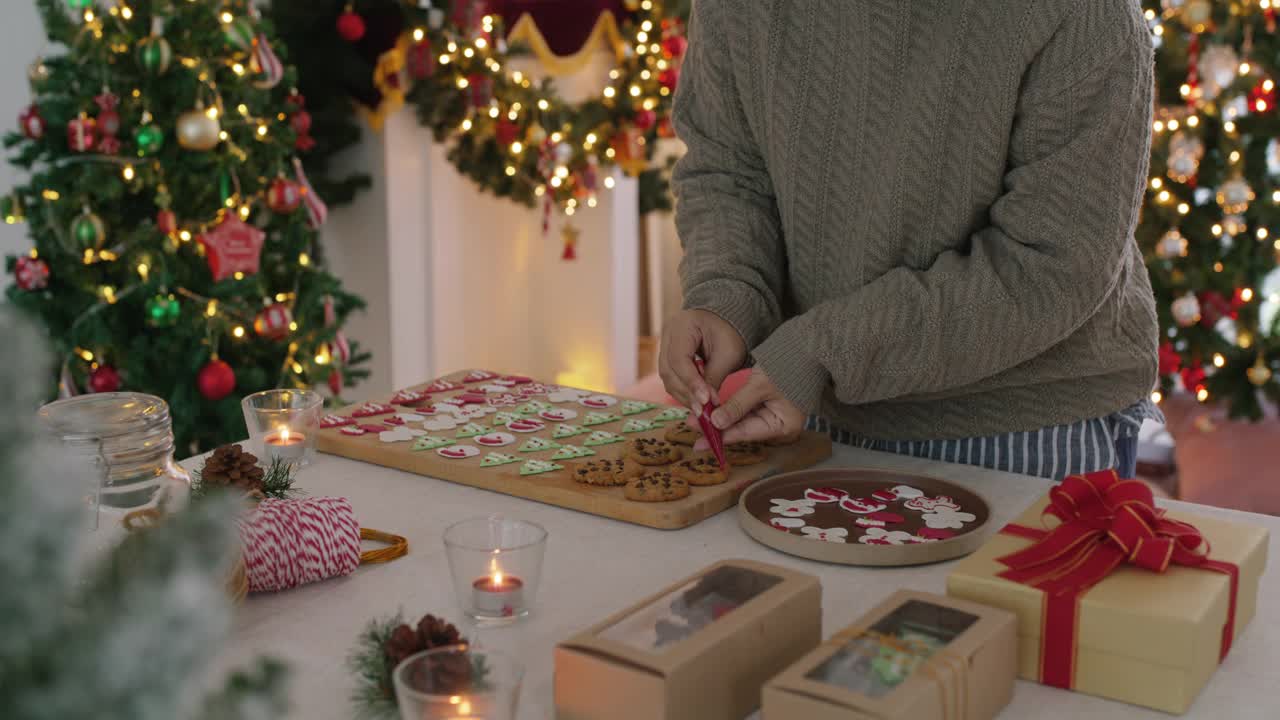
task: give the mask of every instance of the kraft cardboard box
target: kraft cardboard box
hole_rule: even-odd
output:
[[[814,647],[821,641],[821,585],[816,577],[772,565],[744,560],[729,560],[715,564],[560,643],[556,648],[554,685],[556,716],[559,720],[741,720],[759,707],[763,683]]]
[[[953,598],[900,590],[841,632],[785,670],[766,685],[763,695],[763,720],[947,720],[951,718],[991,720],[1010,702],[1017,669],[1016,617],[1010,612]]]
[[[1184,714],[1218,667],[1230,602],[1230,582],[1226,574],[1198,568],[1174,565],[1159,573],[1123,564],[1079,598],[1071,689],[1173,713]],[[949,595],[1010,610],[1018,616],[1019,675],[1028,680],[1039,681],[1043,610],[1041,590],[997,577],[1006,567],[997,559],[1030,546],[1034,541],[1008,534],[997,534],[975,553],[957,564],[946,582]],[[1266,529],[1170,510],[1166,517],[1195,525],[1208,542],[1209,558],[1237,565],[1239,570],[1233,636],[1238,637],[1256,613],[1259,582],[1266,564],[1268,533]],[[1042,528],[1042,517],[1048,498],[1035,503],[1013,522],[1032,528]]]

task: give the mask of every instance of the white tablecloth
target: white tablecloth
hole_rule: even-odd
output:
[[[780,564],[820,576],[823,587],[824,629],[827,636],[841,629],[898,587],[942,593],[951,563],[900,569],[864,569],[822,564],[788,556],[753,542],[739,527],[735,511],[729,511],[682,531],[660,531],[322,454],[300,477],[301,488],[312,494],[350,497],[362,525],[407,536],[411,554],[390,564],[362,567],[350,576],[281,593],[250,596],[239,611],[233,636],[215,664],[220,671],[264,654],[286,660],[292,668],[292,719],[352,718],[348,697],[353,684],[344,659],[365,621],[400,610],[415,620],[427,611],[462,621],[452,590],[441,538],[443,527],[460,518],[498,512],[538,522],[550,531],[542,586],[532,616],[513,627],[469,632],[473,640],[513,653],[527,665],[519,720],[552,718],[552,648],[560,639],[721,558],[747,558]],[[1258,614],[1188,714],[1187,718],[1280,718],[1280,573],[1272,569],[1262,580]],[[1039,479],[839,447],[829,465],[878,467],[935,474],[975,489],[990,500],[998,528],[1046,491],[1050,484]],[[1014,698],[1000,718],[1050,720],[1168,718],[1161,713],[1019,680]],[[1280,518],[1170,502],[1196,512],[1268,527],[1271,531],[1271,563],[1280,558]]]

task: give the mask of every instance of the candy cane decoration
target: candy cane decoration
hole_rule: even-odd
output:
[[[295,179],[302,188],[303,205],[307,215],[308,226],[312,229],[318,229],[323,226],[327,219],[328,209],[323,200],[314,189],[307,177],[301,161],[296,157],[292,159],[295,171]]]
[[[280,83],[284,76],[284,66],[271,47],[266,36],[260,34],[253,41],[253,62],[261,77],[254,81],[255,87],[262,89],[271,89]]]

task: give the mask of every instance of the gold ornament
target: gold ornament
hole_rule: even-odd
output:
[[[1254,365],[1247,370],[1246,374],[1249,380],[1254,386],[1261,387],[1271,380],[1273,374],[1271,370],[1264,361],[1263,356],[1259,354]]]
[[[1249,330],[1243,329],[1239,329],[1237,333],[1236,342],[1239,347],[1246,349],[1252,347],[1254,340],[1254,336]]]
[[[1156,247],[1156,253],[1160,258],[1167,259],[1187,256],[1189,243],[1185,236],[1175,227],[1166,232],[1159,241]]]
[[[1216,200],[1225,213],[1231,214],[1242,213],[1246,211],[1251,201],[1255,199],[1254,189],[1239,175],[1224,182],[1218,189]]]
[[[187,112],[179,116],[176,125],[176,134],[179,145],[185,149],[196,151],[208,151],[217,146],[220,141],[221,128],[215,111],[205,111],[202,105],[198,105],[196,109]]]

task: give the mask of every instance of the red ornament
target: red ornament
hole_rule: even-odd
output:
[[[157,213],[155,223],[158,230],[166,235],[174,233],[177,229],[177,220],[176,215],[173,211],[166,208],[162,208]]]
[[[436,56],[431,47],[429,40],[425,40],[412,44],[407,54],[407,64],[411,75],[416,79],[424,79],[433,75],[436,68]]]
[[[656,124],[657,116],[655,112],[651,110],[647,110],[641,109],[634,114],[633,121],[634,126],[643,132],[646,132]]]
[[[502,146],[509,146],[518,139],[520,128],[516,123],[505,118],[503,118],[496,123],[495,130],[495,136],[498,142]]]
[[[1160,345],[1158,353],[1159,363],[1159,369],[1158,371],[1161,376],[1169,376],[1179,372],[1181,368],[1181,356],[1177,352],[1171,343],[1166,341]]]
[[[309,135],[299,135],[295,142],[295,149],[304,153],[308,152],[316,147],[316,141]]]
[[[223,221],[216,227],[200,236],[199,241],[205,250],[209,267],[215,281],[220,281],[238,272],[249,275],[258,273],[261,250],[265,240],[265,233],[255,227],[245,224],[233,213],[228,213]]]
[[[67,125],[67,138],[69,147],[73,150],[79,152],[89,152],[97,144],[98,134],[96,121],[86,115],[82,114],[77,118],[72,119]]]
[[[15,265],[15,283],[22,291],[32,291],[45,289],[50,273],[50,269],[44,260],[23,255],[17,258]]]
[[[1211,290],[1200,293],[1198,297],[1201,307],[1201,324],[1205,327],[1213,327],[1222,317],[1230,317],[1234,319],[1238,317],[1238,313],[1227,299],[1219,292]]]
[[[1274,81],[1265,78],[1252,88],[1249,93],[1249,109],[1256,113],[1267,113],[1273,111],[1276,105],[1276,90]]]
[[[493,78],[488,75],[474,74],[468,77],[469,96],[472,107],[478,108],[484,106],[488,106],[492,98],[493,88]]]
[[[658,81],[660,85],[670,90],[674,91],[678,83],[679,75],[678,71],[672,67],[659,72],[658,77]]]
[[[268,190],[267,197],[267,205],[274,212],[280,214],[289,214],[297,210],[303,200],[300,185],[284,177],[280,176],[273,180]]]
[[[47,125],[43,118],[37,105],[32,104],[20,113],[19,118],[20,129],[27,138],[38,140],[44,136]]]
[[[291,311],[288,306],[282,303],[273,303],[259,312],[254,321],[254,329],[257,334],[262,337],[275,340],[284,338],[291,330],[290,325],[293,321]]]
[[[668,59],[679,59],[686,53],[688,43],[684,35],[674,34],[665,38],[661,44],[663,55]]]
[[[109,365],[100,365],[90,371],[88,381],[89,390],[95,393],[116,392],[121,386],[121,378],[117,370]]]
[[[335,368],[331,372],[328,378],[328,385],[331,391],[335,396],[340,395],[343,388],[342,376],[339,370]]]
[[[290,115],[290,127],[299,135],[307,135],[312,126],[312,116],[305,110],[300,110]]]
[[[1199,390],[1203,385],[1207,375],[1198,362],[1182,370],[1181,375],[1185,389],[1194,392]]]
[[[675,138],[675,129],[669,116],[664,116],[658,121],[657,134],[661,138]]]
[[[305,96],[293,89],[285,99],[286,105],[296,108],[300,108],[305,107],[306,103]]]
[[[231,394],[235,390],[236,382],[234,371],[230,365],[224,361],[215,357],[198,372],[196,380],[198,389],[202,396],[211,401],[219,401]]]
[[[363,18],[357,13],[349,7],[338,18],[336,24],[337,31],[342,38],[348,42],[353,43],[362,39],[366,32],[366,24]]]
[[[121,144],[117,138],[121,125],[121,120],[116,108],[119,102],[119,98],[111,93],[104,93],[94,98],[100,110],[96,118],[96,124],[101,137],[97,144],[99,151],[105,154],[115,154],[120,150]]]

